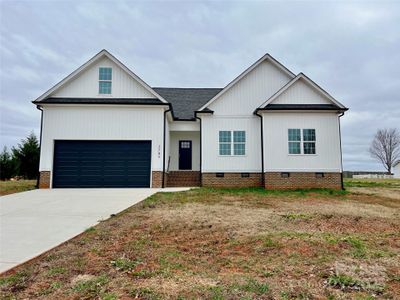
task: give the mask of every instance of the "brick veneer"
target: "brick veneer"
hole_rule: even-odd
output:
[[[167,187],[191,187],[200,186],[200,171],[170,171],[168,174]]]
[[[152,188],[161,188],[162,186],[162,171],[152,171]],[[165,174],[165,179],[164,177],[165,183],[167,180],[167,174]]]
[[[51,172],[49,171],[41,171],[39,174],[39,188],[41,189],[45,189],[50,188],[50,184]]]
[[[287,189],[310,188],[324,188],[341,189],[341,173],[324,173],[324,177],[318,178],[316,177],[316,173],[312,172],[289,172],[289,177],[284,179],[281,175],[281,172],[265,172],[265,188],[270,189]]]
[[[202,186],[207,187],[257,187],[262,186],[262,173],[249,173],[249,177],[242,177],[241,174],[243,173],[224,173],[224,177],[217,177],[215,173],[202,173]]]

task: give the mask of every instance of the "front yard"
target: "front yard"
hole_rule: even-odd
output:
[[[19,180],[17,181],[0,181],[0,196],[16,193],[21,192],[27,191],[35,189],[36,184],[36,180]]]
[[[370,299],[375,298],[400,299],[400,200],[371,194],[323,190],[287,192],[270,192],[260,189],[219,190],[205,189],[195,189],[187,192],[173,193],[159,193],[88,230],[82,235],[51,251],[40,258],[21,267],[12,274],[3,275],[0,280],[0,298],[97,299],[205,299]]]

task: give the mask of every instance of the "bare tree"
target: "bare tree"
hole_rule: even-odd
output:
[[[389,174],[391,174],[391,169],[395,162],[400,159],[400,134],[398,130],[394,128],[389,129],[380,129],[377,131],[369,149],[369,152],[373,158],[375,158],[381,162]]]

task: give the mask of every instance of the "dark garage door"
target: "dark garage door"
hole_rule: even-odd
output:
[[[58,188],[72,188],[76,187],[83,188],[112,187],[150,187],[151,159],[151,141],[55,141],[54,160],[53,187]]]

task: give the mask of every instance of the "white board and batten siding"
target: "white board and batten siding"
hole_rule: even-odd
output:
[[[156,98],[150,92],[115,63],[106,57],[102,57],[96,61],[88,68],[74,78],[52,94],[49,96],[54,97],[97,98]],[[99,67],[112,67],[112,91],[110,95],[99,94]]]
[[[314,89],[310,87],[311,86],[302,79],[299,79],[291,86],[276,98],[271,104],[332,104],[332,102],[323,95]]]
[[[289,113],[279,112],[275,113],[263,113],[264,149],[264,167],[266,172],[342,172],[341,161],[340,136],[339,129],[339,118],[336,113],[296,112]],[[315,129],[316,135],[316,155],[293,155],[289,154],[288,145],[288,128],[311,129]]]
[[[64,105],[59,105],[43,106],[43,124],[41,153],[40,166],[40,171],[52,171],[53,162],[54,140],[144,140],[152,142],[152,171],[162,171],[163,123],[163,115],[164,109],[161,107],[144,107],[120,105],[116,106],[108,105],[76,105],[72,106]]]
[[[269,61],[265,60],[247,74],[223,94],[208,106],[215,114],[202,117],[202,153],[203,157],[202,168],[202,172],[261,172],[261,145],[260,118],[254,115],[254,110],[269,98],[284,85],[292,79],[290,75],[280,69],[275,65]],[[233,131],[246,131],[246,154],[242,156],[227,156],[219,155],[219,132],[224,130]]]
[[[253,115],[248,116],[235,117],[225,116],[206,116],[202,117],[202,154],[203,158],[202,165],[202,171],[211,173],[218,172],[261,172],[261,147],[260,118]],[[219,155],[219,131],[246,131],[246,144],[245,155],[241,156],[229,156]]]
[[[256,108],[269,98],[278,90],[292,79],[289,75],[267,60],[261,63],[244,77],[223,94],[215,101],[211,103],[208,107],[214,111],[214,115],[229,115],[233,116],[240,115],[244,115],[251,116]]]

